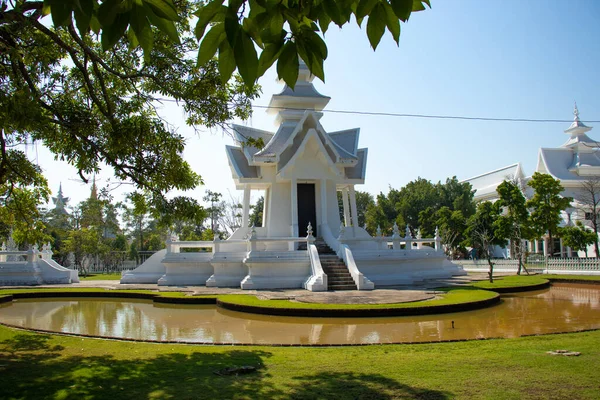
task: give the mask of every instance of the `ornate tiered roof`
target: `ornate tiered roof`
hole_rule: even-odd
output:
[[[305,64],[301,63],[298,80],[293,89],[286,85],[281,93],[272,96],[269,112],[277,114],[276,121],[279,125],[278,131],[274,132],[238,125],[233,125],[234,137],[240,146],[225,146],[233,176],[237,183],[248,183],[261,180],[259,166],[276,166],[276,172],[281,175],[293,161],[296,153],[311,136],[317,138],[330,166],[336,170],[336,174],[348,180],[348,183],[364,183],[367,157],[367,149],[358,149],[359,128],[328,133],[320,124],[321,112],[331,98],[319,93],[314,87],[312,82],[313,78]],[[265,145],[260,149],[252,145],[245,145],[249,138],[255,140],[261,139]]]

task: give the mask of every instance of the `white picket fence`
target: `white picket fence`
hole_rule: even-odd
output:
[[[584,275],[600,275],[600,259],[594,258],[536,258],[528,260],[525,266],[531,272],[547,274],[561,274]],[[462,266],[465,271],[481,272],[489,270],[489,266],[486,260],[477,259],[479,260],[455,260],[452,262]],[[494,267],[494,271],[499,272],[516,272],[518,268],[518,261],[513,259],[493,259]]]

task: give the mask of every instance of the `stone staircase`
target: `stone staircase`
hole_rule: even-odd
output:
[[[315,241],[315,245],[319,254],[320,261],[323,269],[328,278],[328,290],[357,290],[356,284],[354,282],[352,277],[342,259],[340,259],[330,247],[325,243],[323,239],[317,238]]]

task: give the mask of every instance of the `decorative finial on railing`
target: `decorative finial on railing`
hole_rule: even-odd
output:
[[[250,238],[251,240],[255,240],[257,237],[256,229],[255,228],[254,223],[251,227],[250,234]]]
[[[436,225],[435,232],[435,238],[439,238],[439,229]]]
[[[345,235],[345,227],[343,221],[340,225],[338,240],[340,240],[344,239]]]
[[[398,226],[396,222],[394,222],[393,229],[393,236],[399,237],[399,230]]]
[[[312,237],[313,235],[313,228],[310,221],[309,222],[307,228],[307,237]]]
[[[45,252],[47,251],[47,245],[44,243],[42,246],[42,251]]]
[[[376,234],[378,237],[382,236],[382,231],[380,227],[380,225],[377,226]]]
[[[52,249],[51,243],[49,241],[47,244],[47,251],[51,251]]]
[[[405,238],[412,238],[411,230],[410,229],[408,224],[407,223],[405,230]]]
[[[418,239],[422,239],[421,229],[419,228],[418,227],[417,234],[416,238]]]
[[[39,247],[37,243],[35,243],[32,247],[33,251],[35,252],[39,252]]]
[[[7,249],[6,242],[2,242],[2,244],[0,248],[0,251],[4,251],[3,252],[7,251]]]

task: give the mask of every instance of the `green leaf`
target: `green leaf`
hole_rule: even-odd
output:
[[[101,39],[102,45],[103,50],[107,50],[113,47],[124,34],[127,27],[129,23],[129,14],[117,14],[112,24],[103,27]]]
[[[130,25],[130,27],[127,31],[127,37],[129,42],[129,46],[128,47],[130,51],[133,51],[138,45],[139,47],[139,42],[133,30]]]
[[[74,13],[77,27],[82,37],[90,30],[90,24],[94,9],[94,4],[93,0],[78,0],[78,4],[79,6],[74,9]]]
[[[244,18],[242,26],[245,31],[250,35],[255,42],[261,49],[264,48],[264,45],[257,26],[253,18]]]
[[[119,0],[106,0],[101,3],[98,9],[97,18],[102,27],[107,27],[113,23],[117,15],[117,11],[116,9],[119,3]]]
[[[257,79],[258,63],[258,56],[252,39],[244,30],[240,29],[238,32],[238,37],[233,48],[234,55],[238,70],[244,81],[248,87],[252,87],[255,83]]]
[[[307,43],[312,49],[315,54],[318,54],[322,60],[326,59],[328,55],[328,50],[326,45],[320,35],[313,31],[306,31],[305,35],[305,39]]]
[[[195,28],[195,34],[197,39],[200,40],[204,34],[205,30],[208,25],[213,19],[218,12],[222,10],[223,6],[222,7],[223,0],[214,0],[199,9],[199,10],[194,13],[198,17],[198,21]]]
[[[369,15],[375,5],[378,4],[379,0],[361,0],[358,4],[356,14],[355,14],[357,19],[359,18],[363,18],[368,15]]]
[[[390,0],[391,6],[396,16],[405,23],[409,19],[410,15],[413,10],[413,0]]]
[[[374,50],[375,50],[379,43],[385,31],[386,23],[386,15],[385,10],[381,4],[379,4],[375,7],[374,7],[368,19],[367,26],[367,35],[371,45]]]
[[[176,27],[173,21],[158,17],[152,10],[149,6],[144,6],[144,9],[151,24],[155,26],[162,32],[168,36],[173,41],[178,44],[180,43],[179,35]]]
[[[153,34],[152,29],[148,20],[145,13],[144,8],[139,6],[135,6],[132,10],[131,17],[131,27],[135,34],[138,41],[144,52],[144,57],[146,61],[148,61],[154,44],[153,38]]]
[[[318,21],[319,25],[322,32],[324,33],[327,31],[330,24],[332,20],[330,18],[322,4],[320,4],[315,10],[315,15],[318,16],[314,19]]]
[[[413,11],[417,12],[418,11],[422,11],[426,9],[424,5],[422,4],[424,3],[431,8],[431,5],[429,0],[413,0],[412,12]]]
[[[51,14],[54,27],[66,26],[70,23],[71,19],[72,10],[71,6],[67,3],[55,3],[51,4]]]
[[[283,15],[276,10],[271,16],[270,20],[269,29],[270,33],[274,36],[279,34],[283,28],[284,22],[284,20]]]
[[[241,29],[241,26],[238,21],[237,14],[231,12],[226,15],[224,23],[224,28],[226,35],[228,41],[231,47],[235,49],[235,44],[238,39],[238,34]]]
[[[151,7],[156,15],[163,18],[173,21],[178,21],[179,17],[176,8],[171,0],[142,0]]]
[[[297,45],[298,53],[307,65],[312,74],[316,76],[324,82],[324,77],[323,60],[320,56],[313,51],[316,50],[307,43],[297,41],[296,44]]]
[[[218,65],[219,72],[221,79],[222,83],[225,84],[228,82],[236,68],[236,64],[233,50],[229,44],[227,40],[223,40],[219,48]]]
[[[263,76],[265,72],[269,69],[281,53],[283,46],[284,41],[280,41],[282,42],[273,43],[266,45],[259,58],[257,76],[259,77]]]
[[[277,71],[279,79],[283,79],[289,87],[293,89],[298,78],[299,70],[299,64],[297,48],[295,43],[289,40],[283,47],[277,63]]]
[[[340,27],[346,22],[344,20],[336,2],[337,1],[331,0],[324,0],[322,4],[326,13],[331,19],[334,23]]]
[[[386,23],[387,27],[396,43],[399,45],[400,31],[400,23],[391,6],[387,2],[383,2],[382,5],[385,10],[386,18]]]
[[[224,26],[223,22],[218,24],[214,25],[204,37],[200,46],[198,54],[198,66],[202,66],[212,58],[216,52],[219,47],[221,42],[226,39],[226,35],[224,30]]]
[[[92,17],[90,21],[90,26],[92,30],[95,34],[99,34],[101,29],[101,26],[96,15],[92,15]]]

